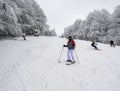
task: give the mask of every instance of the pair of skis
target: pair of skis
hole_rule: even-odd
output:
[[[70,65],[76,63],[75,61],[71,62],[65,64],[67,65]]]
[[[71,65],[76,63],[76,61],[72,61],[74,62],[67,62],[66,65]],[[79,64],[81,62],[78,61],[77,63]],[[58,63],[61,63],[59,60]]]
[[[61,63],[61,61],[60,61],[64,48],[63,46],[60,54],[60,55],[58,59],[58,63]],[[76,50],[75,49],[75,53],[78,64],[79,64],[79,62]],[[70,62],[69,64],[66,63],[66,65],[69,65],[73,64],[77,61],[72,61],[74,62]]]
[[[96,49],[94,50],[103,51],[100,49]]]

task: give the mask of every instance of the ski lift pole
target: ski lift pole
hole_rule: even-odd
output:
[[[65,47],[62,47],[60,55],[58,59],[58,63],[62,63],[60,61],[64,48]]]
[[[80,63],[78,57],[76,50],[75,48],[75,53],[78,64]]]

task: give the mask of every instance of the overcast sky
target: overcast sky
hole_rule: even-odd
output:
[[[65,27],[67,27],[69,25],[73,24],[76,19],[86,19],[87,16],[89,12],[93,12],[94,10],[98,10],[105,9],[109,11],[111,13],[113,12],[114,8],[118,5],[120,5],[120,0],[36,0],[40,6],[43,10],[48,19],[47,24],[51,26],[51,28],[55,28],[57,33],[59,34],[63,33]]]

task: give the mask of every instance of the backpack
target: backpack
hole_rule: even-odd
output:
[[[74,49],[75,45],[74,46],[74,41],[72,40],[70,41],[68,41],[68,49]]]

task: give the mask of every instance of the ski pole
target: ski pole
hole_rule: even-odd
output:
[[[75,54],[79,65],[79,61],[78,56],[76,51],[75,49]]]
[[[62,47],[60,55],[58,59],[58,63],[60,63],[60,61],[64,48],[65,47]]]

